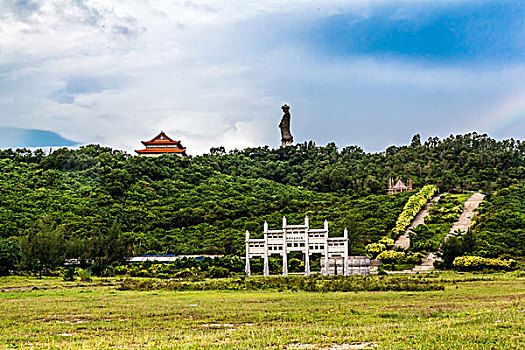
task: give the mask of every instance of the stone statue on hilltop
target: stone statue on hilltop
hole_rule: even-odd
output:
[[[289,113],[290,107],[286,104],[281,107],[284,113],[284,114],[281,121],[279,125],[279,127],[281,130],[281,146],[283,147],[292,145],[293,141],[293,136],[291,135],[290,126],[290,122],[291,118],[290,111]]]

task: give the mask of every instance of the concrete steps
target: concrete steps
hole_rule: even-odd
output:
[[[434,268],[434,262],[437,258],[437,257],[433,252],[429,253],[425,259],[423,259],[421,264],[414,267],[411,271],[414,273],[430,273]]]
[[[467,232],[470,227],[472,223],[472,219],[475,211],[479,205],[483,200],[485,196],[480,193],[473,193],[465,202],[463,211],[458,220],[452,227],[449,233],[445,236],[444,240],[447,240],[451,236],[458,230],[462,232],[463,234]],[[416,266],[412,269],[413,273],[430,273],[434,268],[432,263],[439,258],[433,253],[429,253],[420,265]]]
[[[467,232],[470,227],[472,223],[472,219],[474,215],[474,212],[483,200],[485,195],[478,193],[473,193],[471,197],[468,198],[464,205],[463,211],[458,220],[451,228],[448,235],[444,238],[446,239],[452,234],[460,230],[463,234]]]
[[[409,234],[412,228],[416,227],[424,223],[424,219],[428,216],[430,207],[434,203],[440,200],[441,194],[432,198],[422,209],[416,216],[408,228],[403,235],[402,235],[395,241],[393,249],[399,247],[405,250],[410,247],[410,243]]]

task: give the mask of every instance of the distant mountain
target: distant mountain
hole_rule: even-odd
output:
[[[0,148],[12,148],[35,147],[45,147],[74,146],[79,144],[77,142],[67,139],[52,131],[36,129],[26,129],[10,127],[0,127]]]

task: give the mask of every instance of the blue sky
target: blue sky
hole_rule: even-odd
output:
[[[499,138],[525,138],[525,5],[520,1],[378,1],[245,0],[241,3],[222,0],[197,1],[137,0],[107,2],[102,0],[78,1],[74,0],[22,1],[8,0],[0,4],[0,131],[5,140],[16,138],[6,127],[46,130],[60,134],[66,140],[107,145],[131,152],[162,130],[183,143],[191,154],[199,154],[221,145],[229,149],[262,145],[279,146],[280,106],[285,103],[291,106],[293,135],[298,142],[313,140],[319,144],[334,142],[340,147],[356,144],[369,151],[381,150],[393,144],[407,144],[414,133],[420,133],[423,138],[475,131]],[[50,140],[32,133],[31,138],[45,144]]]
[[[318,21],[308,33],[309,37],[314,38],[315,50],[325,49],[328,56],[352,57],[358,55],[368,55],[391,59],[413,60],[429,64],[470,64],[489,65],[505,63],[523,62],[525,56],[524,31],[525,7],[521,1],[478,1],[476,2],[436,3],[428,2],[424,5],[404,4],[388,4],[371,9],[365,16],[358,14],[338,14]]]
[[[52,147],[75,146],[78,144],[73,141],[65,139],[59,135],[51,131],[30,129],[4,127],[0,127],[0,134],[3,136],[0,139],[0,148],[36,147],[42,147],[43,145]]]

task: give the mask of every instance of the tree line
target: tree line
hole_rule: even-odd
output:
[[[328,219],[333,233],[339,236],[345,226],[350,230],[350,254],[364,254],[366,245],[379,240],[391,231],[410,194],[385,195],[389,177],[411,179],[417,188],[429,183],[439,186],[442,191],[468,189],[481,190],[489,194],[498,189],[525,184],[525,143],[513,140],[497,141],[486,136],[472,133],[448,137],[443,140],[433,137],[422,143],[417,134],[409,145],[388,147],[384,152],[367,153],[355,145],[339,149],[333,143],[320,147],[311,142],[275,149],[260,147],[226,152],[223,147],[212,148],[208,154],[183,159],[167,156],[156,158],[136,157],[111,148],[89,145],[76,150],[60,149],[50,154],[22,149],[0,151],[0,262],[15,261],[20,268],[46,272],[52,264],[45,262],[52,258],[40,255],[44,250],[52,253],[57,246],[57,261],[75,257],[89,263],[96,271],[125,255],[142,254],[242,254],[244,245],[244,231],[249,230],[256,236],[265,220],[273,227],[279,227],[284,214],[290,222],[302,222],[305,214],[310,216],[312,226],[321,226],[324,219]],[[53,247],[41,248],[51,241],[55,242]]]

